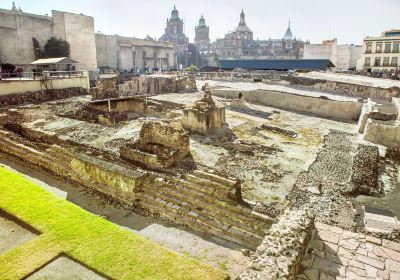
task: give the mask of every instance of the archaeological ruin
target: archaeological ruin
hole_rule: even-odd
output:
[[[400,250],[399,209],[400,131],[399,113],[400,82],[346,74],[315,72],[302,73],[286,72],[172,72],[164,75],[141,75],[131,74],[98,80],[95,87],[89,89],[79,86],[8,93],[1,88],[8,83],[0,81],[0,163],[34,171],[70,185],[67,199],[92,212],[105,206],[126,211],[117,215],[99,213],[105,218],[174,251],[191,256],[220,269],[224,269],[231,279],[399,279],[400,275]],[[88,202],[100,201],[96,206]]]

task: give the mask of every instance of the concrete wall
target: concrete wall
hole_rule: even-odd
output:
[[[77,88],[83,88],[89,90],[90,87],[88,77],[77,77],[73,78],[59,79],[50,80],[45,82],[38,80],[16,80],[0,81],[0,96],[4,96],[12,94],[43,91],[43,90]]]
[[[330,59],[335,66],[339,70],[346,70],[353,67],[357,67],[357,61],[361,58],[362,46],[348,45],[337,45],[335,41],[329,41],[329,43],[317,44],[304,44],[304,59]]]
[[[52,11],[52,17],[32,14],[23,12],[0,9],[0,63],[10,63],[22,66],[27,70],[27,65],[35,60],[35,54],[32,39],[37,39],[42,50],[50,37],[62,38],[70,43],[71,54],[71,58],[79,62],[76,66],[79,70],[97,71],[94,23],[94,19],[92,17],[81,15],[56,11]]]
[[[250,91],[242,91],[222,89],[211,90],[213,95],[221,97],[233,98],[237,98],[240,91],[247,102],[251,102],[263,105],[270,106],[286,110],[303,113],[315,115],[320,117],[336,119],[351,122],[358,121],[361,111],[363,103],[350,101],[339,101],[322,98],[299,95],[282,92],[260,90]]]
[[[106,67],[129,71],[132,69],[157,68],[165,70],[175,67],[175,49],[172,44],[168,43],[125,37],[117,35],[112,35],[96,34],[96,48],[99,67]]]
[[[77,70],[97,71],[96,50],[95,34],[94,25],[94,21],[93,17],[88,16],[56,11],[52,11],[53,23],[53,35],[57,38],[61,38],[70,43],[71,58],[79,62],[77,65]]]
[[[43,47],[52,34],[52,18],[47,16],[43,16],[19,12],[0,9],[0,63],[28,64],[35,60],[32,38],[36,38],[38,41],[41,47]]]

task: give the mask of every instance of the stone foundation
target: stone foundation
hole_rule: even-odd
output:
[[[183,111],[184,115],[181,121],[183,127],[189,130],[196,131],[205,134],[216,131],[216,130],[227,126],[225,116],[225,106],[217,106],[214,102],[210,93],[205,93],[204,98],[197,102],[196,102],[194,106],[190,108],[185,108]]]
[[[96,87],[93,91],[93,99],[95,100],[113,98],[124,96],[130,96],[140,94],[144,94],[153,95],[167,93],[192,92],[197,91],[196,83],[193,77],[187,76],[159,76],[156,75],[152,76],[148,76],[134,77],[130,76],[125,78],[119,76],[117,77],[97,80]]]
[[[293,211],[287,210],[279,219],[277,223],[273,224],[262,243],[257,249],[248,266],[240,275],[237,279],[244,280],[263,279],[267,280],[278,279],[286,279],[290,280],[294,279],[298,271],[301,262],[307,251],[308,246],[312,236],[314,225],[314,218],[303,211]]]
[[[321,79],[314,79],[305,77],[301,77],[293,75],[288,75],[283,77],[283,79],[289,82],[293,85],[297,85],[308,86],[316,89],[330,91],[345,93],[351,96],[367,98],[384,98],[389,100],[393,97],[396,97],[400,95],[400,88],[395,87],[391,88],[384,88],[376,87],[340,82]]]
[[[163,170],[171,166],[185,157],[189,152],[189,136],[183,131],[161,123],[155,122],[148,122],[143,125],[138,141],[132,144],[127,144],[126,146],[122,147],[120,153],[122,158],[127,160],[154,170]]]
[[[42,91],[34,92],[30,92],[0,96],[0,107],[7,107],[25,104],[36,104],[54,100],[63,99],[75,96],[83,95],[88,94],[86,90],[82,88],[68,88],[66,89],[51,89]]]

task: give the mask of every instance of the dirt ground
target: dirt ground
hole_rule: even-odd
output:
[[[25,279],[32,280],[48,279],[59,280],[68,280],[72,279],[81,280],[98,280],[107,279],[102,277],[96,273],[82,265],[64,256],[60,256],[39,270]]]
[[[8,250],[13,249],[30,240],[34,239],[38,235],[22,227],[13,221],[7,218],[0,213],[0,254]]]

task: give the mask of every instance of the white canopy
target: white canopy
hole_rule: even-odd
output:
[[[54,58],[40,59],[35,61],[30,64],[32,65],[48,65],[67,64],[74,64],[78,63],[78,62],[68,57],[62,57],[58,58]]]

